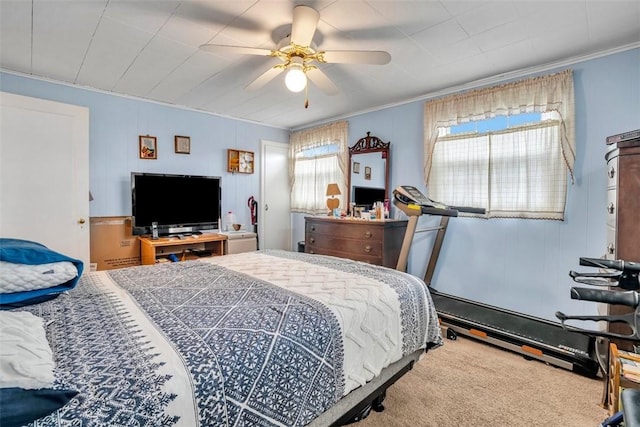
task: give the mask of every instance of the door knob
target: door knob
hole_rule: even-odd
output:
[[[78,221],[79,224],[83,224],[87,221],[83,218],[80,218]]]
[[[265,204],[265,211],[268,211],[269,209],[269,208],[268,204]]]

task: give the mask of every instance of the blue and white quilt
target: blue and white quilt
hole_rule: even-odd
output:
[[[198,260],[84,274],[75,288],[54,300],[23,308],[44,319],[55,362],[55,386],[80,392],[64,408],[32,424],[38,426],[298,426],[307,424],[352,390],[370,380],[391,363],[429,344],[440,345],[442,341],[433,304],[424,283],[408,274],[348,260],[290,252],[262,251]]]

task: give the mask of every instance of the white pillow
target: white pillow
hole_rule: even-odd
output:
[[[55,366],[51,349],[47,340],[42,319],[28,312],[0,311],[0,388],[17,387],[27,389],[39,389],[53,386],[54,376],[53,371]]]
[[[0,293],[9,293],[22,292],[53,287],[66,283],[78,276],[78,271],[75,265],[68,261],[60,261],[52,263],[40,264],[23,264],[0,261],[0,271],[2,271],[2,275],[0,275]]]

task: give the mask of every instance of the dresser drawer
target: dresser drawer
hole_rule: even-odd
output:
[[[309,251],[315,253],[325,253],[332,250],[357,256],[361,255],[365,256],[382,257],[382,240],[375,241],[371,240],[351,239],[310,233],[304,244],[309,246]]]
[[[617,259],[617,248],[616,246],[617,244],[616,227],[607,225],[607,239],[606,250],[605,255],[606,259],[614,260]]]
[[[608,160],[607,165],[607,180],[608,178],[607,188],[611,189],[616,187],[617,182],[618,178],[618,158],[620,157],[616,156]]]
[[[346,258],[351,259],[355,261],[360,261],[365,262],[369,264],[382,265],[382,257],[362,254],[358,254],[354,252],[346,252],[335,249],[322,249],[317,252],[312,249],[305,248],[305,252],[312,254],[323,255],[327,255],[334,256],[340,258]]]
[[[606,209],[607,213],[607,226],[616,228],[617,223],[617,216],[618,212],[617,199],[617,190],[614,188],[610,188],[607,193],[607,205]]]
[[[377,265],[381,265],[382,261],[380,257],[369,256],[365,255],[358,255],[351,253],[344,252],[336,250],[324,250],[321,255],[335,256],[335,257],[351,259],[352,260],[364,262],[370,264]]]
[[[384,227],[358,222],[348,221],[337,221],[333,223],[329,222],[307,222],[306,227],[306,232],[321,235],[338,236],[351,239],[361,239],[373,241],[381,241],[384,231]]]

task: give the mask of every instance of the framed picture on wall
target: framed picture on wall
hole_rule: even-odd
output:
[[[146,135],[145,136],[139,135],[139,157],[142,159],[157,159],[157,138],[152,136]]]
[[[358,162],[353,162],[353,173],[358,174],[359,174],[360,170],[360,163]]]
[[[178,136],[176,135],[174,139],[175,141],[175,152],[177,153],[186,154],[190,154],[190,137],[186,136]]]
[[[365,166],[365,179],[367,180],[371,180],[371,167],[367,166]]]

